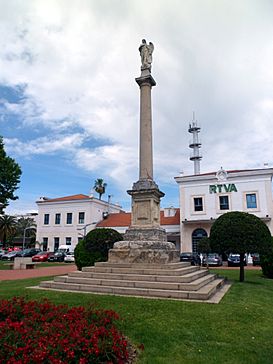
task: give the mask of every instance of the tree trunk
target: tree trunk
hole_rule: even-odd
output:
[[[244,280],[244,258],[245,254],[243,253],[241,253],[240,256],[240,282],[243,282]]]
[[[6,243],[7,237],[6,232],[4,232],[3,237],[3,242],[2,240],[3,246],[4,250],[6,247]]]

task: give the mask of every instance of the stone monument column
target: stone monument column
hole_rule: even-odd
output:
[[[136,79],[136,81],[140,87],[140,137],[139,160],[139,179],[148,179],[153,180],[153,161],[152,122],[151,96],[151,92],[152,86],[155,86],[156,84],[152,76],[148,75],[149,76],[140,77]]]
[[[165,194],[159,190],[158,186],[153,179],[153,154],[152,131],[152,115],[151,92],[152,88],[156,83],[151,74],[152,55],[154,48],[152,43],[147,44],[146,40],[142,40],[142,44],[139,48],[141,59],[141,76],[135,79],[140,88],[140,126],[139,161],[139,180],[133,184],[132,189],[127,191],[132,198],[132,212],[131,225],[125,234],[124,241],[118,242],[114,244],[114,248],[109,251],[109,262],[120,263],[150,263],[159,264],[179,261],[179,253],[176,249],[174,244],[167,241],[167,236],[165,230],[160,227],[160,199]]]

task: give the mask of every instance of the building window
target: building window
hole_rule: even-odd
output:
[[[60,213],[56,213],[55,216],[55,224],[60,224],[61,220],[61,214]]]
[[[219,196],[219,202],[220,210],[229,210],[229,197],[227,196]]]
[[[79,218],[78,223],[80,224],[84,224],[85,214],[84,212],[79,212]]]
[[[247,208],[257,208],[257,201],[256,194],[254,193],[250,194],[246,194],[246,200]]]
[[[67,217],[66,222],[68,224],[72,224],[72,213],[67,213]]]
[[[44,214],[44,225],[48,225],[49,223],[49,214]]]
[[[195,197],[194,200],[194,211],[203,211],[203,198],[201,197]]]
[[[48,247],[48,237],[43,237],[43,241],[42,244],[43,248],[42,249],[43,251],[47,251]]]
[[[57,251],[59,248],[59,244],[60,238],[58,237],[54,237],[54,251]]]
[[[71,239],[72,241],[71,237],[66,237],[66,245],[71,245]]]

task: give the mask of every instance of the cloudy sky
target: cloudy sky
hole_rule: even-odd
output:
[[[162,200],[162,206],[178,205],[178,189],[174,179],[182,170],[186,174],[193,174],[193,163],[189,161],[190,152],[188,145],[191,137],[187,130],[194,111],[201,129],[202,152],[201,173],[221,169],[262,168],[266,162],[273,167],[273,0],[99,0],[27,0],[0,0],[0,133],[4,138],[6,151],[21,165],[23,172],[17,201],[10,204],[7,213],[20,213],[36,209],[35,201],[41,196],[57,197],[80,193],[90,194],[96,178],[103,178],[108,185],[105,195],[113,195],[112,202],[118,202],[126,209],[130,209],[130,197],[125,193],[138,178],[139,89],[134,79],[140,75],[140,58],[138,50],[142,37],[154,43],[152,73],[158,85],[152,89],[154,146],[154,176],[165,196]]]

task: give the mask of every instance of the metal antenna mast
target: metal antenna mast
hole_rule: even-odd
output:
[[[189,146],[193,151],[190,157],[190,161],[194,161],[194,174],[196,175],[200,174],[200,161],[203,157],[199,154],[199,150],[201,147],[201,143],[198,139],[198,133],[200,132],[201,128],[197,126],[197,120],[195,120],[195,114],[193,111],[193,119],[191,123],[189,123],[189,127],[188,132],[192,134],[193,138],[189,145]]]

